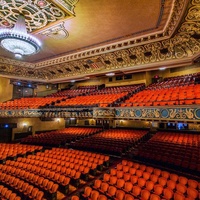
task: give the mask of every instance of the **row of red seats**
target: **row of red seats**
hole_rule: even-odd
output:
[[[36,185],[42,189],[44,189],[48,184],[48,191],[55,196],[57,192],[58,188],[58,186],[62,187],[63,186],[68,188],[70,179],[62,176],[62,177],[57,174],[54,173],[56,172],[51,173],[50,169],[48,173],[47,172],[46,174],[44,169],[43,172],[41,167],[36,167],[33,165],[29,165],[29,167],[27,170],[27,165],[22,163],[16,162],[15,161],[14,165],[10,165],[8,164],[4,165],[0,165],[0,168],[1,172],[11,175],[12,175],[32,184]],[[42,182],[45,180],[46,180],[44,183]],[[49,181],[49,185],[48,183]]]
[[[29,183],[19,179],[14,176],[4,173],[0,172],[0,182],[4,184],[8,187],[11,188],[14,193],[17,193],[23,199],[29,198],[35,200],[42,200],[44,195],[44,192],[39,190],[38,188],[33,186],[34,185],[30,184]],[[14,199],[22,199],[18,197]]]
[[[172,142],[172,144],[174,143],[184,145],[193,145],[197,146],[200,141],[200,138],[198,134],[180,133],[182,132],[176,133],[178,132],[169,132],[171,133],[163,131],[161,132],[156,132],[159,134],[154,135],[154,141],[157,141],[162,142],[160,141],[167,142]]]
[[[3,185],[0,185],[0,198],[3,200],[20,200],[22,199],[18,196],[17,195],[17,194],[13,192]]]
[[[51,157],[52,158],[52,162],[55,158],[58,160],[62,160],[66,161],[66,162],[65,166],[68,162],[75,164],[79,164],[82,165],[87,166],[92,169],[92,173],[95,173],[96,169],[102,170],[103,166],[109,166],[110,157],[106,155],[84,151],[74,150],[70,149],[58,148],[54,148],[51,150],[45,150],[45,152],[44,153],[38,152],[37,155],[44,156],[48,158],[48,161]]]
[[[45,150],[45,152],[44,153],[38,152],[37,155],[29,155],[28,158],[19,158],[17,159],[28,164],[30,164],[29,165],[34,163],[34,165],[49,169],[61,174],[69,176],[74,184],[77,185],[79,184],[81,178],[87,179],[90,172],[94,175],[96,174],[97,168],[102,171],[103,165],[108,165],[109,163],[109,156],[106,156],[98,154],[88,152],[88,155],[83,155],[83,152],[80,151],[80,153],[78,156],[78,151],[73,150],[63,149],[61,148],[62,153],[59,153],[60,148],[57,149],[55,148],[51,150]],[[29,166],[28,165],[25,167],[29,168]],[[10,161],[11,164],[14,161]],[[92,156],[97,156],[96,158]],[[73,157],[71,156],[74,155]]]
[[[156,200],[164,199],[168,200],[173,199],[179,200],[186,199],[190,199],[194,200],[199,198],[200,183],[196,181],[182,176],[178,176],[177,174],[172,174],[166,171],[162,171],[162,170],[141,164],[126,160],[124,160],[114,168],[111,169],[109,174],[104,174],[102,180],[100,179],[95,180],[91,188],[87,188],[82,195],[84,197],[89,198],[92,190],[96,190],[100,193],[105,195],[108,199],[109,198],[124,200],[126,194],[132,195],[132,199],[136,198],[137,199],[147,200],[151,199]]]
[[[30,171],[38,174],[42,176],[47,176],[58,183],[66,187],[69,183],[71,178],[74,182],[75,180],[73,179],[77,179],[76,181],[77,186],[79,184],[79,180],[78,179],[80,179],[82,174],[82,178],[87,179],[88,174],[89,176],[90,169],[96,169],[97,165],[94,163],[89,166],[88,162],[83,164],[77,163],[76,164],[68,162],[60,162],[60,164],[55,163],[51,163],[38,160],[34,160],[34,164],[30,164],[33,162],[29,162],[30,158],[29,160],[25,159],[22,159],[21,162],[15,162],[13,166],[15,167],[24,168]],[[60,165],[63,164],[65,165]],[[65,176],[67,177],[62,177]]]
[[[52,158],[52,161],[49,162],[55,162],[55,159],[59,160],[67,161],[67,162],[83,164],[85,166],[89,165],[89,163],[92,163],[98,165],[98,167],[101,167],[102,165],[109,166],[110,157],[106,155],[84,151],[74,150],[70,149],[58,148],[54,148],[51,150],[45,150],[45,152],[43,153],[39,152],[36,154],[44,157],[44,160],[48,158],[48,160]],[[41,157],[40,158],[41,160]],[[94,167],[93,168],[94,170]]]
[[[147,89],[136,94],[135,94],[125,101],[121,106],[125,107],[126,106],[156,106],[173,105],[194,104],[200,104],[200,84],[196,84],[198,85],[192,85],[179,87],[175,87],[162,89],[154,89],[156,90]]]
[[[147,134],[147,131],[139,130],[124,130],[116,129],[114,130],[107,130],[101,133],[96,134],[92,136],[76,142],[70,144],[71,147],[74,148],[84,149],[93,150],[116,155],[120,155],[128,150],[129,148],[134,146],[143,137]]]
[[[112,176],[116,176],[118,172],[123,172],[123,173],[126,177],[125,181],[126,180],[130,180],[128,177],[130,178],[129,174],[130,176],[131,174],[132,178],[136,176],[136,177],[141,178],[141,177],[147,180],[151,179],[154,183],[159,182],[159,178],[165,178],[160,180],[161,185],[165,186],[167,183],[166,181],[170,180],[170,186],[172,190],[174,186],[173,182],[174,183],[178,183],[188,186],[186,187],[191,187],[195,189],[200,189],[200,186],[198,182],[194,180],[186,178],[187,177],[177,175],[177,174],[172,173],[148,166],[130,161],[124,160],[123,159],[121,164],[117,164],[116,168],[110,170],[110,175]],[[162,180],[162,184],[161,182]]]
[[[95,106],[106,107],[111,104],[122,98],[128,94],[127,92],[121,92],[123,93],[111,94],[102,94],[96,95],[78,96],[73,98],[67,99],[66,100],[59,103],[55,103],[56,108],[57,107],[61,107],[82,106]]]
[[[84,86],[78,86],[78,89],[98,89],[98,85],[86,85]]]
[[[61,156],[66,154],[67,152],[67,157],[70,157],[87,160],[90,156],[91,157],[104,160],[105,161],[109,161],[110,157],[108,155],[98,154],[100,153],[95,153],[84,151],[76,150],[72,149],[60,148],[53,148],[50,150],[45,150],[45,153],[54,154],[52,155],[57,154],[57,156],[61,155]],[[43,154],[38,152],[37,154]]]
[[[51,97],[74,97],[79,95],[83,95],[87,93],[91,93],[91,92],[96,90],[96,87],[93,87],[89,88],[85,88],[71,89],[60,91],[57,92],[47,96]]]
[[[71,127],[73,128],[67,128],[59,130],[48,132],[37,134],[33,136],[29,136],[21,140],[21,143],[32,144],[42,145],[47,146],[55,146],[64,145],[71,142],[81,138],[84,137],[86,137],[93,134],[98,132],[102,130],[101,128],[75,128]]]
[[[0,156],[0,160],[6,160],[6,159],[11,157],[13,158],[17,156],[18,155],[25,155],[27,153],[35,153],[33,152],[42,150],[43,147],[41,146],[28,145],[18,144],[13,144],[1,143],[0,146],[1,151]]]
[[[48,168],[43,167],[42,164],[38,163],[38,165],[34,165],[21,162],[8,162],[7,160],[6,165],[2,166],[0,165],[1,170],[4,172],[10,173],[14,175],[18,175],[25,178],[25,181],[27,178],[27,180],[35,182],[39,177],[43,177],[44,179],[48,179],[58,184],[62,190],[67,192],[69,187],[70,178],[69,177],[64,175],[59,172],[55,171],[52,170],[51,166]]]
[[[200,171],[200,154],[199,147],[200,135],[196,134],[188,134],[184,133],[168,132],[169,133],[163,132],[157,132],[151,139],[145,143],[139,146],[138,151],[136,155],[153,160],[159,161],[167,163],[178,166],[182,166],[184,168],[189,168],[193,170]],[[159,154],[155,153],[159,151]]]
[[[184,79],[188,80],[189,78],[189,80],[193,79],[198,75],[199,75],[198,71],[197,73],[183,75],[172,77],[168,77],[163,79],[166,80],[181,80],[181,82],[183,78]]]
[[[5,172],[11,175],[17,176],[19,179],[20,177],[26,181],[35,185],[35,182],[41,186],[40,189],[42,189],[43,184],[46,184],[46,179],[60,186],[57,189],[66,194],[69,190],[69,183],[77,187],[80,183],[80,179],[88,180],[89,173],[94,172],[96,172],[97,168],[97,163],[102,165],[106,162],[109,162],[109,156],[105,156],[101,154],[92,153],[90,152],[86,152],[75,150],[58,148],[54,148],[51,150],[45,150],[45,152],[37,152],[37,155],[30,155],[26,158],[18,157],[16,161],[7,160],[5,165],[0,165],[0,171]],[[46,191],[44,196],[47,196]],[[93,176],[96,173],[92,173]],[[65,161],[67,160],[72,162]]]
[[[80,195],[82,199],[101,200],[113,199],[122,200],[134,200],[134,197],[131,195],[121,190],[116,190],[118,189],[113,186],[108,186],[105,187],[104,183],[101,184],[103,185],[99,188],[93,188],[89,186],[87,186],[84,188],[84,192]],[[72,197],[71,200],[76,199],[78,198],[76,197]]]
[[[50,103],[55,102],[62,99],[62,97],[45,97],[47,98],[41,97],[34,97],[32,98],[26,98],[16,99],[9,101],[3,102],[5,103],[0,103],[0,108],[3,109],[37,109],[41,106],[43,106],[47,104],[52,104]]]
[[[154,83],[148,86],[147,89],[151,89],[166,88],[179,86],[190,85],[195,83],[195,78],[197,74],[192,74],[188,75],[184,75],[172,77],[168,77],[166,78],[162,81],[156,82],[158,83]]]
[[[100,90],[96,91],[95,90],[92,94],[94,95],[97,94],[95,95],[100,94],[113,94],[125,92],[132,93],[134,93],[140,90],[144,87],[146,86],[143,84],[137,84],[135,85],[130,85],[122,86],[118,86],[106,87]]]

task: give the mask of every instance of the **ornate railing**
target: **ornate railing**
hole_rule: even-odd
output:
[[[85,107],[81,108],[55,108],[37,109],[15,110],[0,110],[0,118],[4,118],[21,117],[21,118],[28,117],[59,118],[68,118],[72,117],[77,118],[92,118],[97,119],[101,118],[106,119],[132,119],[145,120],[168,121],[172,120],[175,121],[189,121],[198,122],[200,119],[200,105],[189,105],[187,106],[162,106],[154,107],[115,107],[101,108],[97,107],[93,108],[89,108]]]

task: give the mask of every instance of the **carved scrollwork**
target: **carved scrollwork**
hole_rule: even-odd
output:
[[[169,117],[173,119],[194,119],[194,109],[188,109],[178,108],[176,109],[169,109]]]
[[[192,35],[196,33],[196,34],[200,34],[200,22],[187,22],[183,23],[179,31],[183,33],[186,33]]]
[[[42,28],[49,24],[58,20],[66,18],[70,14],[65,13],[63,10],[52,3],[49,3],[49,2],[45,0],[25,1],[18,1],[13,0],[9,1],[1,1],[0,6],[0,11],[3,19],[0,23],[1,26],[8,27],[13,27],[19,15],[21,14],[25,16],[26,23],[27,29],[31,32]]]
[[[195,5],[199,5],[200,4],[200,0],[192,0],[192,4]]]
[[[119,51],[116,51],[115,54],[117,58],[118,64],[118,65],[122,66],[121,67],[130,65],[130,61],[129,52],[128,50],[123,50]]]
[[[194,21],[192,22],[196,21],[199,22],[200,20],[200,6],[194,6],[190,8],[187,16],[186,17],[186,21]]]

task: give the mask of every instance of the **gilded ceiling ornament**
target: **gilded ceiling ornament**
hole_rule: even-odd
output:
[[[54,24],[56,23],[60,24],[62,20],[63,21],[69,18],[74,16],[74,6],[77,2],[76,0],[75,2],[68,0],[69,1],[58,0],[54,0],[50,2],[46,0],[29,0],[25,1],[7,0],[1,0],[0,3],[0,8],[1,18],[4,19],[0,21],[0,26],[2,26],[6,28],[10,28],[14,26],[19,15],[23,15],[25,18],[27,30],[30,32],[40,31],[41,29],[45,29],[51,27],[53,22]]]
[[[192,0],[192,4],[194,5],[198,5],[200,2],[200,0]]]
[[[196,34],[200,34],[200,22],[187,22],[183,23],[179,31],[182,32],[188,33],[188,34],[192,35]]]
[[[43,31],[39,32],[41,34],[52,38],[59,39],[67,38],[69,35],[68,31],[65,29],[63,21],[61,24],[58,24],[49,28],[48,28]]]
[[[196,21],[199,22],[200,20],[200,6],[194,6],[191,8],[190,9],[186,18],[186,20]]]

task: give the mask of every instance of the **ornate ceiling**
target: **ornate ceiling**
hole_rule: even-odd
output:
[[[23,58],[23,60],[14,60],[13,55],[0,48],[0,74],[4,76],[37,81],[49,82],[53,83],[75,79],[85,79],[96,74],[104,74],[108,72],[121,71],[124,73],[146,70],[162,67],[171,67],[187,65],[191,64],[200,55],[200,0],[153,0],[149,1],[145,0],[128,0],[124,1],[116,0],[111,1],[101,0],[94,1],[88,0],[54,0],[50,1],[44,0],[0,0],[0,26],[3,28],[13,26],[19,14],[23,14],[25,16],[27,28],[31,34],[33,34],[43,42],[42,51],[35,55]]]

